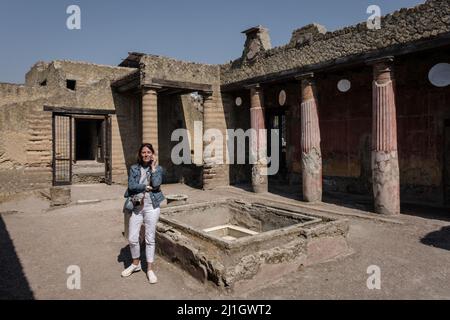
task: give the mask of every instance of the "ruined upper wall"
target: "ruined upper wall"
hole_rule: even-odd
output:
[[[6,84],[0,83],[0,106],[27,101],[32,101],[43,98],[47,98],[50,105],[54,105],[58,100],[61,106],[70,107],[97,108],[114,109],[113,95],[110,83],[119,78],[135,72],[135,68],[128,68],[98,65],[89,63],[66,61],[54,61],[49,63],[43,62],[36,63],[26,75],[26,85]],[[77,80],[76,90],[71,90],[66,87],[66,80]],[[57,96],[68,98],[66,99],[53,99]]]
[[[135,71],[137,69],[93,64],[92,63],[68,61],[54,61],[50,63],[40,62],[36,63],[26,75],[26,85],[31,86],[39,86],[45,81],[47,82],[47,86],[54,87],[66,87],[66,80],[77,80],[77,86],[83,87],[88,86],[103,80],[114,81]]]
[[[330,62],[336,59],[362,54],[396,45],[411,43],[415,41],[431,38],[450,32],[450,0],[428,0],[425,4],[409,9],[402,9],[383,17],[381,21],[382,25],[381,30],[368,30],[366,22],[332,32],[322,33],[318,32],[310,41],[297,43],[293,41],[288,45],[265,51],[259,52],[253,60],[249,61],[238,60],[221,66],[221,84],[228,84],[252,78],[326,62]]]
[[[14,103],[12,102],[18,103],[26,101],[35,100],[42,98],[47,98],[52,96],[56,93],[49,88],[37,87],[31,87],[23,85],[4,83],[0,83],[0,106],[7,104]]]
[[[111,82],[119,78],[137,71],[133,68],[128,68],[96,65],[88,63],[64,61],[54,61],[49,63],[41,62],[36,63],[27,74],[26,79],[26,85],[0,83],[0,106],[4,106],[29,101],[33,101],[44,98],[48,100],[48,105],[70,107],[76,107],[100,109],[114,109],[113,93],[111,89]],[[77,80],[76,90],[71,90],[66,87],[66,80]],[[43,85],[43,81],[47,82]]]
[[[189,62],[186,62],[164,57],[153,55],[143,55],[140,61],[142,74],[141,75],[141,82],[148,84],[152,83],[152,78],[170,81],[179,81],[200,84],[217,84],[220,80],[219,73],[220,71],[219,66]]]

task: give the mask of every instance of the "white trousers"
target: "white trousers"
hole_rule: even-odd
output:
[[[140,246],[139,239],[141,227],[144,222],[145,230],[146,254],[147,262],[154,263],[155,249],[155,244],[156,226],[159,219],[160,213],[160,208],[156,209],[145,207],[139,211],[133,211],[130,218],[129,223],[129,237],[128,237],[131,253],[133,259],[140,259]]]

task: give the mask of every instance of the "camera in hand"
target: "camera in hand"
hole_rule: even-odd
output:
[[[139,195],[134,195],[131,199],[131,201],[135,207],[137,206],[141,206],[143,204],[144,198],[143,194],[137,194]]]
[[[138,206],[142,205],[142,199],[134,198],[132,200],[134,206]]]

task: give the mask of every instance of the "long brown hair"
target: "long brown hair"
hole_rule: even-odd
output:
[[[144,164],[141,154],[142,150],[146,147],[154,154],[155,154],[154,148],[153,148],[152,144],[148,143],[143,143],[139,149],[137,156],[137,161],[142,167]]]

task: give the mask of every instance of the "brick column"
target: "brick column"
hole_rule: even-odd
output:
[[[393,83],[392,64],[393,58],[385,58],[376,60],[370,62],[373,66],[374,77],[373,86],[373,117],[372,140],[372,168],[374,200],[375,212],[383,214],[400,214],[400,195],[399,172],[397,141],[397,132],[396,111],[394,87]]]
[[[203,170],[202,174],[203,184],[203,190],[210,190],[214,188],[213,183],[213,179],[215,175],[216,170],[215,169],[215,164],[213,163],[213,159],[207,157],[203,154]],[[213,99],[212,93],[202,93],[203,99],[203,134],[208,129],[212,128],[211,117],[214,108]],[[203,140],[203,150],[205,150],[209,142],[205,141],[205,139],[201,139]]]
[[[143,143],[151,143],[153,146],[157,155],[159,155],[158,140],[158,121],[157,92],[157,88],[150,87],[146,87],[142,89],[142,139]]]
[[[298,79],[301,81],[301,135],[302,157],[303,199],[308,202],[318,202],[322,201],[322,160],[320,143],[321,141],[317,104],[318,104],[313,74],[307,74],[302,76]]]
[[[255,131],[256,135],[252,136],[252,140],[250,145],[251,149],[251,153],[253,156],[254,164],[252,164],[252,185],[254,193],[263,193],[268,191],[267,160],[267,136],[263,103],[263,92],[259,85],[250,87],[251,103],[250,113],[251,117],[251,128]]]
[[[212,154],[205,154],[205,151],[208,146],[214,142],[203,138],[203,152],[204,150],[203,159],[203,190],[211,190],[220,185],[224,185],[224,177],[225,173],[223,169],[223,164],[219,163],[220,157],[220,153],[223,153],[223,145],[213,144],[217,147]],[[220,114],[220,110],[217,108],[215,98],[212,92],[205,92],[202,94],[203,98],[203,133],[211,129],[216,129],[220,130],[221,126],[219,122]]]

